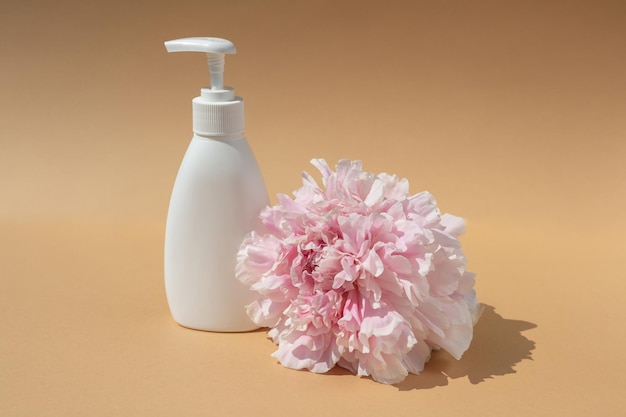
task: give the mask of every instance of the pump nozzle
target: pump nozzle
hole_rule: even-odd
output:
[[[167,52],[203,52],[207,54],[211,83],[211,90],[217,90],[221,91],[225,90],[223,79],[224,66],[225,58],[225,54],[232,54],[236,53],[236,49],[233,43],[225,39],[212,37],[193,37],[189,38],[183,38],[164,42]]]

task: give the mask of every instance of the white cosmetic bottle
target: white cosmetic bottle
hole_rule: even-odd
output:
[[[268,205],[267,192],[258,165],[243,133],[244,127],[243,99],[234,95],[234,89],[223,86],[224,55],[237,52],[230,41],[218,38],[186,38],[164,42],[168,52],[203,52],[207,54],[211,78],[211,88],[201,88],[201,96],[193,99],[193,136],[179,170],[171,197],[165,235],[165,286],[169,307],[175,321],[185,327],[207,331],[230,332],[249,331],[258,328],[247,316],[244,306],[252,301],[254,294],[235,278],[236,254],[245,235],[257,225],[259,212]]]

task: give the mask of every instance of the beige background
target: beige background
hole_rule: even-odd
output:
[[[625,415],[626,285],[626,3],[619,1],[446,1],[442,2],[360,1],[4,1],[0,1],[0,416],[335,416],[550,416]],[[397,386],[385,386],[338,371],[323,375],[286,370],[269,357],[274,348],[263,331],[234,335],[197,332],[178,327],[169,316],[163,288],[162,265],[163,230],[171,187],[191,134],[190,100],[209,79],[203,57],[194,54],[166,55],[162,41],[185,36],[221,36],[235,41],[239,54],[228,59],[226,79],[246,100],[247,135],[264,173],[270,195],[295,190],[312,157],[362,159],[367,171],[395,173],[410,180],[412,192],[429,189],[444,210],[468,219],[468,232],[462,241],[477,282],[478,298],[488,306],[467,355],[458,362],[439,352],[422,373]]]

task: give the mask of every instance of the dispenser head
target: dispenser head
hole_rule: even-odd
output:
[[[200,96],[192,99],[193,123],[193,130],[196,135],[207,137],[241,137],[245,128],[243,99],[235,96],[234,89],[225,86],[223,81],[224,63],[225,55],[237,53],[234,44],[226,39],[211,37],[192,37],[168,41],[164,42],[167,52],[202,52],[207,54],[211,81],[211,86],[202,88]]]
[[[202,97],[212,101],[226,101],[234,99],[234,91],[230,88],[224,86],[223,76],[225,59],[225,54],[236,54],[236,49],[233,43],[225,39],[212,37],[188,37],[164,42],[167,52],[203,52],[207,54],[211,84],[210,88],[202,88]]]

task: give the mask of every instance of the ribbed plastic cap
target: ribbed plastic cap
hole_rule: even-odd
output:
[[[245,127],[243,98],[239,97],[235,97],[233,101],[225,101],[221,102],[209,101],[202,97],[197,97],[192,100],[193,114],[193,130],[195,134],[203,136],[230,136],[243,133]]]

